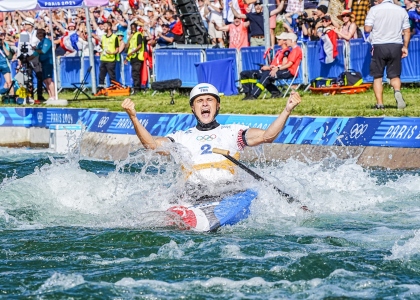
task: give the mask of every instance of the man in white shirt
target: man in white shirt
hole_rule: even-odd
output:
[[[387,76],[390,80],[390,84],[394,89],[394,95],[398,109],[403,109],[407,106],[400,91],[401,85],[400,74],[401,76],[401,59],[408,56],[408,47],[410,39],[410,27],[408,14],[403,8],[394,4],[392,0],[377,0],[378,4],[371,8],[365,20],[365,32],[370,32],[369,38],[372,45],[372,58],[370,68],[370,74],[374,79],[373,87],[377,102],[375,109],[384,109],[383,100],[383,93],[382,78],[386,66],[387,72]]]

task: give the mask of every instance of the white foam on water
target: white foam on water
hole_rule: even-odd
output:
[[[122,162],[116,162],[117,170],[101,176],[86,171],[80,168],[76,159],[55,159],[48,154],[37,151],[36,155],[50,158],[52,162],[37,169],[34,173],[23,178],[10,177],[0,184],[0,224],[5,222],[17,227],[71,225],[77,226],[124,227],[141,228],[162,226],[169,216],[163,213],[171,204],[183,187],[179,161],[186,159],[177,154],[170,161],[150,151],[139,152]],[[223,229],[227,232],[234,230],[246,230],[250,228],[273,231],[279,234],[321,234],[314,226],[336,219],[346,219],[362,221],[367,217],[373,222],[378,222],[377,227],[388,227],[381,224],[383,218],[395,218],[394,222],[405,222],[407,215],[413,220],[420,222],[420,215],[413,213],[413,205],[420,191],[420,176],[408,174],[379,185],[376,178],[352,160],[342,161],[327,160],[317,163],[303,163],[291,159],[285,162],[252,169],[269,180],[283,191],[290,194],[300,201],[289,204],[286,199],[278,194],[269,184],[258,182],[241,170],[240,177],[246,187],[258,190],[258,198],[252,203],[250,218],[237,225]],[[376,232],[359,234],[347,232],[345,238],[351,240],[362,240],[368,243],[380,239],[389,244],[392,240],[386,240],[386,236],[390,237],[389,231],[381,236]],[[0,148],[0,152],[11,159],[19,160],[29,155],[34,151]],[[141,172],[135,173],[119,172],[124,166],[134,163],[145,164]],[[340,237],[340,232],[332,227],[330,232],[323,227],[323,235],[330,234]],[[398,203],[401,217],[391,208]],[[159,174],[146,173],[147,168],[154,168]],[[305,212],[300,208],[305,204],[312,212]],[[398,229],[391,237],[398,237]],[[409,201],[404,207],[404,201]],[[31,217],[24,217],[32,213]]]
[[[39,294],[50,292],[63,291],[85,283],[83,276],[75,274],[71,274],[67,275],[55,272],[52,276],[45,281],[39,288],[36,293]]]
[[[393,246],[391,250],[391,255],[386,257],[386,259],[390,260],[401,259],[410,259],[412,256],[417,255],[417,257],[420,253],[420,230],[414,230],[414,236],[412,232],[411,237],[401,237],[401,239],[397,240]]]

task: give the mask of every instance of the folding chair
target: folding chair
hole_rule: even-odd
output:
[[[276,82],[278,82],[282,84],[282,86],[284,85],[288,85],[287,86],[286,92],[283,94],[283,98],[285,98],[289,92],[289,91],[294,83],[298,75],[300,67],[300,65],[299,65],[293,78],[287,79],[281,79]],[[299,88],[301,84],[298,84],[297,90]]]
[[[84,91],[86,87],[87,81],[91,71],[92,67],[90,65],[86,73],[82,82],[80,83],[70,83],[77,89],[76,92],[75,97],[72,99],[76,101],[79,96],[81,92],[82,93],[90,100],[91,100],[91,97]]]

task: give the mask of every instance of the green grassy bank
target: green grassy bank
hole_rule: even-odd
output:
[[[294,115],[327,116],[393,116],[397,117],[408,116],[416,117],[420,116],[420,88],[416,87],[406,87],[402,89],[402,92],[407,104],[407,108],[403,110],[397,110],[395,101],[393,95],[393,90],[388,86],[384,86],[384,100],[385,110],[376,110],[372,108],[376,102],[372,89],[364,93],[349,95],[342,94],[338,95],[316,95],[309,92],[299,91],[302,96],[302,103],[294,110]],[[191,112],[188,102],[189,89],[185,89],[176,94],[174,100],[176,104],[170,105],[170,93],[158,93],[152,96],[152,91],[149,91],[129,97],[136,102],[136,108],[138,112],[183,113],[187,113]],[[243,95],[233,96],[222,96],[221,101],[221,114],[278,114],[283,108],[287,99],[270,99],[268,93],[266,99],[260,99],[253,101],[242,101]],[[125,97],[105,98],[107,97],[93,97],[90,101],[82,94],[77,101],[70,101],[74,96],[73,92],[68,91],[60,93],[59,98],[69,100],[69,107],[80,108],[103,108],[113,111],[122,111],[120,104]]]

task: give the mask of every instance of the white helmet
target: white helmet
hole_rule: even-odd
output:
[[[220,99],[218,90],[211,84],[207,83],[200,83],[193,88],[190,93],[190,106],[192,106],[194,99],[201,95],[211,95],[215,97],[220,104]]]

